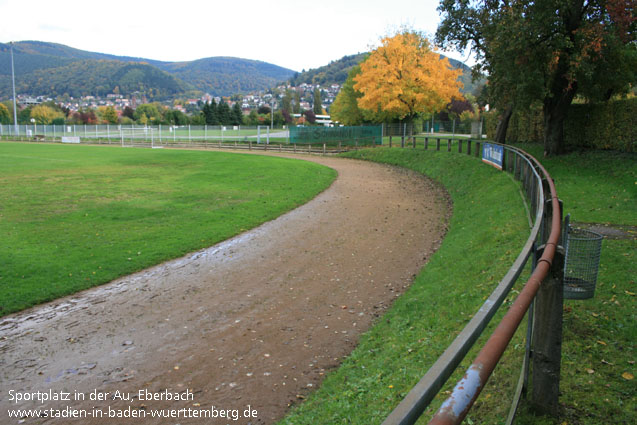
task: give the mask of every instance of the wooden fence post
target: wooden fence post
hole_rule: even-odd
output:
[[[533,352],[532,356],[533,372],[532,404],[537,411],[542,414],[547,414],[557,417],[559,412],[559,391],[561,360],[563,308],[563,280],[564,250],[560,246],[556,251],[549,274],[542,283],[535,299],[534,323],[533,328]]]

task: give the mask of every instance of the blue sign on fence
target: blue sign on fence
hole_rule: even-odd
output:
[[[502,169],[503,160],[504,154],[504,150],[503,146],[491,144],[486,142],[483,147],[482,158],[483,161],[499,169]]]

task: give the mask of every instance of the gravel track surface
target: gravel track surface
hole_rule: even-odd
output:
[[[451,209],[446,193],[421,175],[401,169],[361,161],[315,156],[294,156],[330,166],[340,174],[332,185],[312,201],[270,222],[217,245],[89,290],[0,319],[0,423],[199,424],[266,424],[282,417],[292,404],[300,402],[355,347],[358,338],[408,286],[442,239]],[[80,419],[9,419],[7,409],[39,408],[64,410],[68,408],[87,415]],[[15,402],[16,394],[36,398],[38,390],[52,398],[68,391],[70,400]],[[210,420],[183,416],[213,407],[230,418]],[[172,409],[177,418],[151,419],[152,409]],[[120,415],[146,415],[140,419],[107,418],[109,408],[119,410]],[[148,400],[147,392],[165,399],[178,393],[187,400]],[[105,400],[90,400],[93,393],[109,393]],[[251,418],[243,417],[249,405]],[[130,395],[130,400],[116,399]]]

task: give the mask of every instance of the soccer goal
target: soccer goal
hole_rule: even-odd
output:
[[[125,127],[121,126],[119,129],[119,136],[122,147],[139,147],[162,148],[157,137],[157,129],[150,127]]]

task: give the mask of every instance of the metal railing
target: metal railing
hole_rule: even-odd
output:
[[[501,166],[503,170],[511,172],[515,178],[521,181],[526,196],[530,203],[530,210],[533,220],[531,232],[517,259],[492,293],[471,320],[420,380],[384,421],[383,425],[412,424],[416,422],[467,354],[501,305],[523,270],[529,259],[534,253],[533,272],[513,304],[478,355],[429,424],[459,424],[467,414],[495,367],[526,313],[534,299],[542,283],[549,275],[549,271],[555,272],[560,266],[552,267],[556,258],[561,226],[561,206],[550,176],[538,161],[526,152],[510,146],[501,145],[503,156]],[[475,156],[481,156],[482,148],[480,141],[456,140],[460,153],[465,142],[467,154],[472,155],[472,144]],[[531,344],[527,344],[521,380],[526,385]],[[428,149],[430,142],[435,142],[437,151],[445,144],[444,140],[425,137],[423,141],[424,148]],[[515,413],[521,392],[519,387],[508,419],[510,424]],[[449,138],[446,142],[448,152],[454,142]],[[561,307],[558,338],[561,342]],[[538,328],[547,326],[539,319]],[[550,403],[555,402],[549,394]],[[412,145],[416,148],[416,138]],[[559,290],[561,304],[561,286]],[[530,327],[534,321],[530,318]],[[557,367],[559,373],[559,357]],[[527,338],[531,336],[530,329]]]

